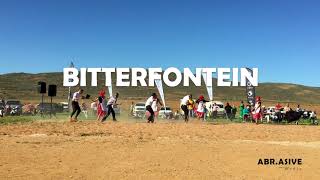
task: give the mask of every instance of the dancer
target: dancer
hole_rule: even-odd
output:
[[[198,119],[200,119],[204,120],[205,110],[205,103],[210,101],[205,100],[203,95],[201,95],[196,102],[198,105],[197,111]]]
[[[115,96],[111,96],[108,101],[107,104],[107,112],[105,116],[103,118],[101,122],[103,122],[107,119],[111,112],[113,120],[113,121],[117,121],[115,117],[115,113],[113,108],[118,105],[117,102],[119,96],[119,92],[118,94],[117,92]]]
[[[252,113],[253,117],[253,120],[254,118],[256,124],[258,124],[259,119],[261,123],[262,121],[262,112],[261,101],[261,97],[258,96],[256,99],[256,101],[254,109]]]
[[[79,105],[79,101],[82,96],[80,95],[82,95],[84,91],[83,89],[79,89],[78,91],[73,94],[72,103],[72,108],[73,110],[70,116],[70,122],[77,122],[78,120],[77,118],[81,111],[81,109]],[[74,119],[73,116],[73,115],[75,115]]]
[[[189,102],[189,100],[192,100],[192,95],[190,94],[191,95],[186,95],[181,101],[181,109],[183,110],[184,114],[184,118],[185,122],[188,122],[189,120],[189,114],[188,116],[189,112],[188,108]]]
[[[162,106],[162,104],[159,98],[158,98],[154,101],[153,101],[151,106],[153,111],[154,111],[154,117],[157,118],[158,118],[159,111],[158,104],[161,106]]]
[[[146,122],[151,123],[149,122],[154,123],[154,118],[155,114],[152,108],[152,105],[155,100],[156,102],[158,98],[157,97],[156,93],[152,93],[151,97],[148,98],[145,104],[146,110],[147,111],[151,114],[150,115],[148,118],[148,121]]]
[[[194,113],[195,103],[193,99],[192,98],[190,99],[189,97],[189,102],[188,109],[189,113],[188,111],[189,115],[189,119],[190,117],[193,118],[194,117]]]
[[[99,93],[99,97],[95,100],[97,103],[97,121],[101,121],[101,117],[102,118],[106,115],[107,111],[107,108],[105,104],[105,89],[103,88]]]

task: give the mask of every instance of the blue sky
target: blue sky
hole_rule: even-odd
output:
[[[30,73],[60,71],[69,64],[71,60],[79,67],[167,67],[172,66],[181,68],[186,67],[259,67],[259,76],[260,82],[281,82],[294,83],[320,87],[318,72],[320,64],[320,1],[314,0],[210,0],[116,0],[85,1],[81,0],[0,0],[0,73],[19,72],[32,72]]]

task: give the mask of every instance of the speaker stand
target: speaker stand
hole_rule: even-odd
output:
[[[44,95],[42,92],[41,96],[42,94],[41,103],[41,108],[40,106],[41,110],[40,111],[42,119],[44,117],[43,113],[44,107],[44,103],[43,105],[44,101]]]
[[[51,106],[50,115],[50,120],[52,117],[52,108],[53,110],[52,105],[52,95],[51,97],[51,101],[50,102]]]

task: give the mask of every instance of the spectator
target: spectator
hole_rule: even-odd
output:
[[[217,118],[217,117],[219,106],[218,107],[216,103],[215,102],[212,106],[212,117],[213,119]]]
[[[275,107],[275,112],[280,112],[282,108],[281,104],[278,102]]]
[[[203,119],[205,122],[207,117],[208,111],[208,110],[204,104],[204,108],[203,106],[204,110],[204,115]]]
[[[225,107],[226,117],[228,120],[232,120],[232,108],[228,102]]]
[[[240,113],[239,117],[242,121],[243,119],[243,111],[245,108],[243,101],[241,101],[239,108],[239,115]]]
[[[247,104],[246,108],[243,109],[243,122],[249,121],[248,120],[250,116],[250,106],[248,105]]]
[[[134,108],[134,102],[131,102],[130,108],[129,111],[130,115],[133,116]]]
[[[276,119],[279,123],[283,118],[283,114],[281,113],[282,109],[282,107],[280,103],[278,102],[276,106],[275,107],[274,119]]]
[[[235,105],[233,105],[232,108],[232,118],[234,119],[236,117],[237,109]]]
[[[179,110],[177,110],[174,115],[174,119],[179,119],[180,117],[180,115]]]
[[[312,111],[310,114],[310,120],[312,124],[315,124],[316,116],[316,111]]]
[[[302,110],[299,104],[298,103],[296,111],[298,112],[302,111]]]
[[[84,115],[87,120],[88,117],[88,108],[86,104],[87,103],[82,103],[81,108]]]

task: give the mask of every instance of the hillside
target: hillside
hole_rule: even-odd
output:
[[[48,84],[57,84],[58,88],[57,99],[67,99],[68,88],[62,86],[63,78],[63,73],[41,73],[37,74],[17,73],[0,75],[0,97],[7,99],[16,98],[14,99],[33,100],[40,99],[40,95],[37,92],[37,81],[44,81]],[[320,88],[302,86],[302,85],[275,83],[260,83],[257,89],[257,95],[262,96],[264,100],[287,102],[295,102],[313,104],[320,104]],[[236,101],[245,99],[245,87],[218,87],[214,86],[214,98],[218,100],[223,100]],[[164,87],[166,99],[179,99],[184,95],[190,92],[196,96],[203,94],[207,97],[205,86],[199,87],[192,86],[188,87],[179,86],[174,88],[168,87]],[[154,91],[156,91],[155,87],[114,87],[114,91],[121,93],[122,98],[131,99],[136,99],[143,98],[143,99]],[[99,75],[98,82],[99,87],[92,87],[84,88],[86,92],[94,97],[104,84],[104,77]],[[92,77],[87,76],[87,80]],[[75,91],[76,87],[71,89]]]

